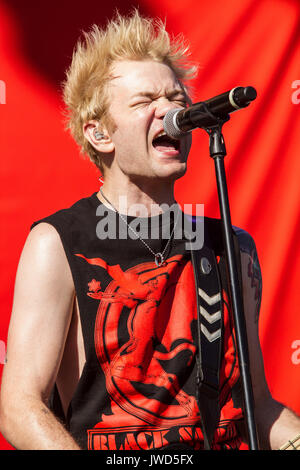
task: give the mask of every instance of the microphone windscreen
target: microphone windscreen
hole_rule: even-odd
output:
[[[178,127],[176,123],[176,116],[181,109],[176,108],[178,109],[173,109],[167,112],[165,116],[164,115],[163,124],[164,130],[168,136],[175,138],[178,138],[185,134],[185,133],[181,131]]]

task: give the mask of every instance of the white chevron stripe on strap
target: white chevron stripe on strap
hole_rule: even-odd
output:
[[[200,312],[203,317],[211,324],[216,322],[217,321],[221,318],[221,311],[219,310],[216,312],[212,314],[209,314],[201,305],[200,308]]]
[[[201,326],[201,330],[208,340],[210,342],[212,342],[219,338],[220,338],[221,334],[221,329],[219,329],[212,333],[209,332],[206,327],[202,324]]]
[[[205,300],[207,304],[212,305],[220,301],[221,299],[221,294],[219,293],[212,296],[211,297],[204,291],[200,288],[198,288],[198,292],[201,297]]]

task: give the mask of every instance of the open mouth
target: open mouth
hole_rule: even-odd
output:
[[[170,137],[163,131],[162,131],[153,139],[152,144],[155,149],[161,152],[174,152],[178,153],[180,150],[180,141],[181,140]]]

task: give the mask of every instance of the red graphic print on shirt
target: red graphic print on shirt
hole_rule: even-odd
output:
[[[99,415],[99,421],[93,429],[88,430],[90,449],[142,449],[156,448],[185,437],[196,448],[202,440],[199,411],[196,399],[196,383],[188,379],[195,364],[195,330],[197,318],[197,309],[192,264],[183,259],[183,255],[177,255],[168,259],[163,266],[157,268],[154,262],[143,263],[124,271],[118,265],[110,266],[101,258],[88,259],[78,254],[89,263],[106,270],[112,281],[102,291],[100,282],[93,278],[88,284],[87,296],[99,301],[96,319],[94,336],[96,353],[106,379],[106,388],[111,400],[112,416]],[[230,390],[230,378],[236,375],[236,363],[231,370],[229,360],[224,377]],[[228,425],[228,416],[224,416],[227,426],[218,430],[221,440],[230,431],[234,437],[234,428]],[[122,434],[123,440],[118,445],[118,439]]]

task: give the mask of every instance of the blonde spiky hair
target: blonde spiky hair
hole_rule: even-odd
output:
[[[153,60],[168,65],[174,72],[177,78],[184,83],[194,77],[197,68],[188,61],[189,50],[182,37],[170,38],[165,28],[165,24],[159,19],[153,19],[142,17],[136,9],[130,16],[126,17],[116,14],[116,18],[108,23],[106,29],[100,29],[97,25],[93,25],[90,31],[84,33],[84,42],[79,40],[74,51],[71,64],[66,74],[66,79],[63,85],[63,95],[67,110],[67,127],[80,147],[83,153],[87,153],[92,161],[102,170],[100,155],[83,135],[83,125],[90,120],[96,120],[109,123],[108,100],[106,90],[106,85],[110,78],[110,73],[113,62],[121,60]]]

